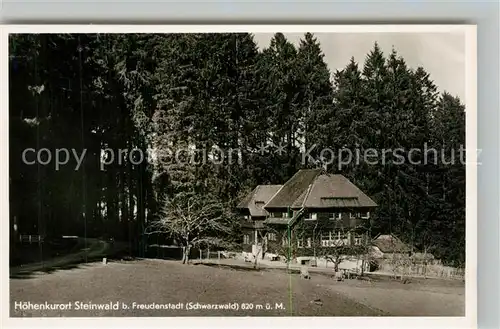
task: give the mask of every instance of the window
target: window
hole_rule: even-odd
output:
[[[317,213],[309,213],[305,216],[305,220],[317,220]]]
[[[354,245],[363,245],[364,240],[364,236],[361,234],[353,234],[353,241]]]
[[[276,241],[276,234],[274,233],[268,233],[267,235],[267,239],[270,241]]]
[[[244,217],[245,220],[248,220],[249,218],[248,214],[247,216],[246,214]]]
[[[329,219],[332,220],[341,220],[342,218],[342,213],[338,212],[334,213],[330,213],[329,215]]]
[[[250,244],[250,235],[246,234],[243,236],[243,243],[246,244]]]
[[[289,217],[287,212],[273,212],[272,214],[271,212],[271,217],[276,218],[287,218]]]
[[[303,238],[298,238],[297,241],[297,247],[300,248],[311,248],[312,244],[312,242],[311,238],[309,238],[305,239],[305,244]]]
[[[341,234],[341,233],[337,231],[338,232],[331,232],[323,233],[321,237],[321,243],[322,247],[336,247],[348,245],[350,244],[349,239],[349,234]]]
[[[339,231],[340,232],[332,233],[332,237],[334,242],[334,246],[339,246],[348,245],[350,244],[349,239],[349,234],[342,233]],[[334,235],[335,233],[335,237]]]
[[[359,212],[355,213],[351,212],[350,214],[350,218],[359,218],[368,219],[370,217],[370,213],[365,211],[366,212]]]
[[[335,247],[346,246],[350,245],[349,239],[347,238],[341,238],[339,239],[335,239],[331,241],[331,246]]]
[[[328,247],[330,244],[331,236],[331,232],[323,232],[321,235],[321,246],[324,247]]]

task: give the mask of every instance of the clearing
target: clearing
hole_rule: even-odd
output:
[[[260,270],[200,265],[184,265],[177,261],[154,260],[139,260],[127,262],[113,262],[106,265],[95,263],[83,265],[67,270],[58,270],[49,274],[35,274],[10,280],[10,313],[12,317],[65,316],[129,316],[296,316],[379,316],[383,315],[404,316],[463,316],[465,306],[464,283],[455,281],[413,279],[407,284],[392,281],[388,278],[377,279],[370,282],[358,280],[348,280],[338,283],[328,276],[313,273],[310,280],[301,279],[297,274],[288,274],[282,270]],[[60,304],[72,302],[71,307],[65,310],[51,310],[15,309],[16,302]],[[220,309],[187,309],[188,303],[213,304],[236,303],[238,310]],[[118,302],[121,306],[116,310],[95,309],[85,310],[76,310],[77,303],[101,305]],[[137,309],[134,304],[182,304],[182,309]],[[129,308],[122,307],[123,303]]]

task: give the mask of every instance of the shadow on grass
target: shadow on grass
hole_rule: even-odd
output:
[[[230,269],[238,271],[251,272],[258,272],[266,270],[261,268],[256,268],[248,266],[235,265],[231,264],[224,264],[210,263],[196,262],[198,263],[193,263],[193,265],[201,265],[211,267],[221,268]]]
[[[227,264],[207,263],[200,262],[196,263],[193,263],[193,265],[201,265],[211,267],[221,268],[225,269],[229,269],[237,271],[248,272],[267,272],[282,271],[287,272],[290,274],[300,274],[300,270],[296,269],[278,268],[271,268],[259,267],[240,265],[231,264]]]
[[[214,262],[196,262],[192,265],[201,265],[211,267],[227,269],[238,271],[247,272],[284,272],[288,274],[299,275],[301,274],[301,270],[296,268],[278,267],[255,267],[252,265],[223,264],[221,264]],[[358,280],[374,282],[382,282],[387,281],[401,283],[403,284],[401,280],[388,276],[382,276],[374,274],[366,273],[362,276],[352,276],[349,280]],[[317,276],[317,275],[334,279],[336,278],[336,274],[328,271],[315,271],[314,269],[310,270],[310,275]],[[410,282],[408,279],[408,283]]]
[[[49,266],[35,269],[31,270],[20,270],[10,273],[10,279],[30,279],[34,278],[39,274],[50,274],[59,271],[78,269],[82,269],[102,262],[102,258],[98,257],[86,259],[88,261],[82,260],[78,260],[71,262],[66,263],[62,265]],[[107,258],[107,263],[118,262],[136,261],[138,259],[131,257],[128,256],[124,257],[117,257]]]
[[[103,258],[107,258],[107,263],[118,261],[132,261],[136,259],[128,255],[128,252],[121,248],[114,247],[104,253],[86,257],[83,253],[75,254],[73,258],[62,259],[56,260],[56,264],[53,264],[55,259],[47,259],[46,263],[36,264],[26,264],[26,268],[19,266],[10,269],[10,279],[30,279],[41,273],[48,274],[63,270],[70,270],[80,268],[84,268],[89,265],[102,262]]]
[[[97,262],[97,260],[89,260],[86,262],[80,262],[82,261],[68,263],[63,265],[53,266],[49,266],[40,268],[33,270],[20,270],[10,274],[10,279],[31,279],[35,277],[41,273],[46,274],[50,274],[62,270],[70,270],[74,269],[87,267],[89,265]]]

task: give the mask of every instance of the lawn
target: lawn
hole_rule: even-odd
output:
[[[316,274],[309,280],[305,280],[294,274],[290,275],[281,270],[261,270],[224,268],[202,265],[184,265],[174,261],[154,260],[141,260],[126,262],[115,262],[104,265],[97,263],[84,265],[68,270],[61,270],[51,273],[10,280],[11,316],[231,316],[368,316],[391,315],[464,315],[464,288],[461,282],[444,283],[430,280],[405,284],[385,280],[368,282],[353,280],[334,282],[329,276]],[[66,304],[71,303],[71,308],[64,310],[15,310],[15,302]],[[77,305],[102,305],[119,302],[117,310],[94,309],[77,310]],[[200,309],[214,304],[221,305],[229,303],[238,309]],[[182,309],[147,309],[153,302],[158,307],[169,303]]]

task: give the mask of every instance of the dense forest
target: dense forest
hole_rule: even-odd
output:
[[[50,34],[10,35],[10,219],[23,234],[61,235],[110,236],[138,245],[145,228],[158,216],[162,197],[188,191],[210,196],[221,203],[235,204],[239,197],[259,184],[282,184],[299,169],[321,166],[330,172],[344,174],[380,205],[373,217],[372,234],[393,232],[419,249],[427,249],[448,264],[462,266],[465,260],[465,167],[459,158],[460,147],[465,144],[465,109],[460,99],[438,89],[424,68],[410,68],[396,50],[385,54],[376,43],[364,59],[352,59],[343,70],[331,72],[324,61],[320,43],[312,34],[306,33],[297,47],[277,32],[266,49],[259,50],[251,34]],[[340,167],[336,161],[322,162],[321,151],[326,148],[333,150],[400,150],[398,159],[414,160],[397,162],[390,156],[383,163],[351,162]],[[209,149],[211,161],[187,161],[158,161],[162,150],[182,149]],[[45,148],[52,152],[52,162],[47,153],[23,153],[29,147],[37,151]],[[264,153],[262,145],[283,145],[282,153],[270,148]],[[412,148],[424,149],[435,148],[440,153],[410,152]],[[54,162],[55,152],[63,149],[57,155],[68,162],[57,166]],[[141,155],[150,155],[148,161],[141,161]],[[219,150],[239,150],[230,154]]]

